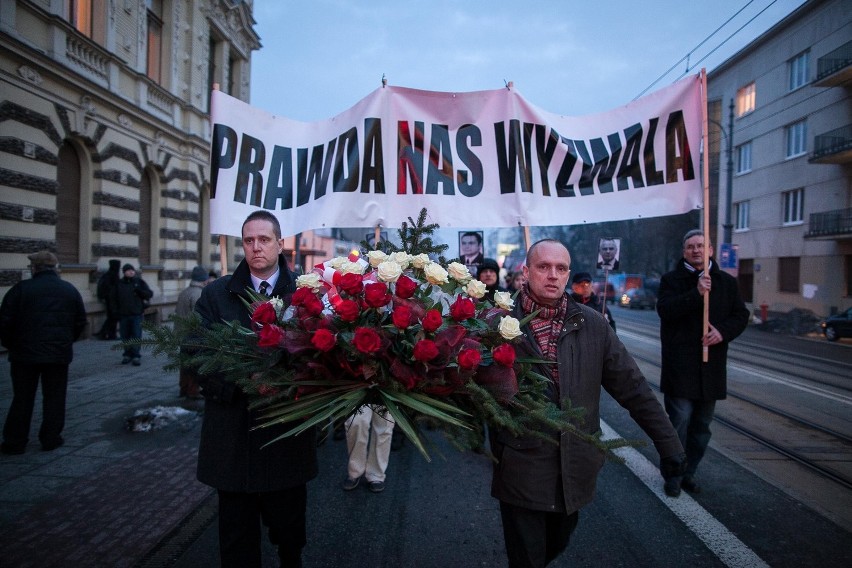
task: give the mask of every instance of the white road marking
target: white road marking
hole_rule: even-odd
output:
[[[685,491],[679,498],[671,498],[665,495],[663,488],[663,481],[658,468],[634,448],[626,447],[618,449],[614,452],[624,459],[627,466],[710,550],[727,566],[733,568],[769,568],[768,564],[734,535],[691,497]],[[605,439],[622,437],[601,419],[600,423]]]

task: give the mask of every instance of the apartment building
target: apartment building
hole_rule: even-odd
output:
[[[1,0],[0,5],[0,273],[0,297],[21,278],[29,277],[27,254],[44,248],[54,251],[60,259],[62,276],[80,290],[95,325],[104,308],[94,297],[96,279],[113,257],[136,265],[154,292],[154,311],[169,307],[188,282],[194,265],[219,269],[219,248],[208,229],[209,93],[213,85],[242,100],[248,100],[252,52],[262,46],[253,28],[252,1],[207,0]],[[235,265],[237,249],[230,238],[228,260]]]
[[[852,307],[852,98],[852,7],[848,0],[810,0],[708,74],[708,98],[710,125],[711,192],[716,192],[718,206],[711,229],[718,254],[722,243],[731,243],[738,259],[736,271],[744,299],[756,308],[765,304],[771,312],[788,312],[794,309],[808,309],[820,317]]]

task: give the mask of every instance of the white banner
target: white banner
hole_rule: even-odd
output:
[[[464,93],[429,92],[399,87],[381,87],[338,116],[328,120],[306,123],[268,114],[216,90],[212,97],[213,140],[211,154],[211,233],[240,236],[242,221],[254,210],[265,209],[277,215],[285,235],[322,227],[396,227],[426,206],[430,219],[445,228],[568,225],[683,213],[703,206],[699,161],[702,115],[699,77],[695,75],[610,112],[581,117],[567,117],[540,110],[525,100],[514,88]]]

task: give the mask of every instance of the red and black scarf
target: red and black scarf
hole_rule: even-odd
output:
[[[521,307],[526,314],[538,311],[537,315],[528,324],[534,338],[546,360],[557,361],[557,351],[558,339],[563,326],[568,304],[567,294],[564,294],[555,306],[547,306],[539,304],[530,297],[526,283],[521,296]],[[551,377],[558,390],[558,365],[548,365]]]

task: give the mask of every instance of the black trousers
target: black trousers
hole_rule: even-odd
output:
[[[505,543],[510,568],[542,568],[561,554],[567,546],[571,535],[578,522],[578,511],[569,515],[563,512],[552,512],[532,510],[508,504],[501,501],[500,506]]]
[[[277,548],[282,568],[301,568],[301,552],[306,543],[306,519],[307,487],[303,485],[278,491],[257,493],[239,493],[219,490],[219,531],[221,566],[225,568],[258,568],[262,567],[261,546],[261,521],[268,529],[269,539]]]
[[[69,364],[31,364],[19,362],[11,362],[10,367],[13,389],[13,398],[7,416],[3,431],[4,442],[11,448],[24,448],[29,440],[29,433],[36,395],[39,383],[41,382],[43,405],[43,416],[38,438],[44,446],[55,446],[60,440],[65,421],[65,411]]]

